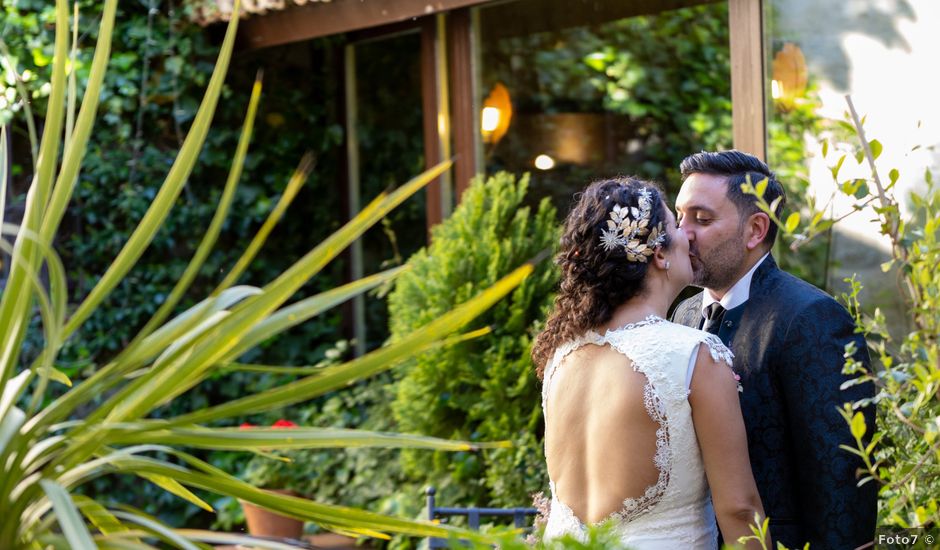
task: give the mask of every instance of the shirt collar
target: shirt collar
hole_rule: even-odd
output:
[[[730,310],[746,302],[749,298],[749,294],[752,277],[757,269],[769,255],[769,252],[763,256],[755,264],[745,275],[738,280],[720,300],[717,300],[708,289],[704,289],[702,301],[702,312],[714,302],[718,301],[725,310]]]

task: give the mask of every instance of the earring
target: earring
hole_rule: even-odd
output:
[[[665,262],[665,269],[668,271],[670,268],[670,263],[667,259]]]

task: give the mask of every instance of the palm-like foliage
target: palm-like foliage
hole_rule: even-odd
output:
[[[111,510],[72,490],[97,477],[114,474],[136,475],[202,507],[209,507],[190,490],[201,489],[238,498],[339,531],[378,536],[388,532],[448,536],[449,528],[264,492],[192,456],[180,447],[247,450],[352,446],[418,447],[442,450],[470,450],[474,444],[405,435],[308,428],[285,431],[261,428],[252,430],[210,427],[212,422],[278,408],[318,396],[385,369],[418,352],[474,335],[450,336],[513,289],[532,269],[525,265],[489,289],[399,341],[344,364],[324,369],[299,369],[307,375],[281,387],[173,418],[152,418],[152,413],[220,369],[238,369],[237,358],[251,347],[399,274],[400,270],[386,271],[286,306],[287,300],[341,251],[388,212],[449,167],[447,162],[371,202],[362,212],[264,287],[232,286],[307,175],[309,162],[302,162],[278,206],[236,266],[211,295],[177,316],[169,318],[215,242],[241,172],[260,95],[260,82],[254,88],[241,137],[218,209],[188,268],[165,303],[128,346],[88,378],[74,383],[55,367],[59,347],[94,313],[140,258],[176,200],[193,167],[208,130],[232,50],[238,18],[233,16],[205,97],[176,160],[144,218],[96,286],[73,311],[69,312],[65,270],[51,245],[70,198],[91,133],[109,52],[117,0],[106,0],[92,68],[77,118],[71,111],[75,96],[65,77],[69,45],[69,12],[65,0],[56,0],[57,21],[52,90],[34,174],[21,226],[2,225],[4,235],[16,235],[13,245],[2,239],[3,249],[11,255],[11,270],[0,301],[0,520],[0,548],[91,547],[148,548],[154,540],[180,547],[199,547],[192,541],[237,543],[245,537],[169,528],[133,509]],[[46,345],[37,359],[27,366],[21,356],[22,342],[38,305]],[[46,405],[49,382],[64,383],[70,388]],[[81,419],[76,414],[100,399],[100,405]],[[0,175],[4,174],[9,162],[0,155]],[[45,269],[50,284],[42,284],[39,274]]]

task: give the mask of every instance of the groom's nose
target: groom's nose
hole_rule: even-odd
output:
[[[694,233],[685,223],[685,219],[681,219],[678,223],[678,228],[682,230],[691,242],[694,238]]]

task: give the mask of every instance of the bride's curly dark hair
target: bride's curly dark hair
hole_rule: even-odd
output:
[[[664,233],[667,215],[661,192],[656,184],[629,177],[598,181],[590,185],[576,197],[576,202],[565,220],[560,252],[555,259],[561,270],[560,287],[544,329],[535,339],[532,355],[538,377],[542,378],[546,364],[558,346],[610,320],[616,308],[643,291],[649,262],[629,261],[622,246],[607,252],[601,243],[602,230],[606,228],[610,213],[615,205],[639,207],[640,190],[648,189],[652,202],[649,227],[654,227],[662,221]],[[662,247],[667,250],[672,244],[667,232]]]

